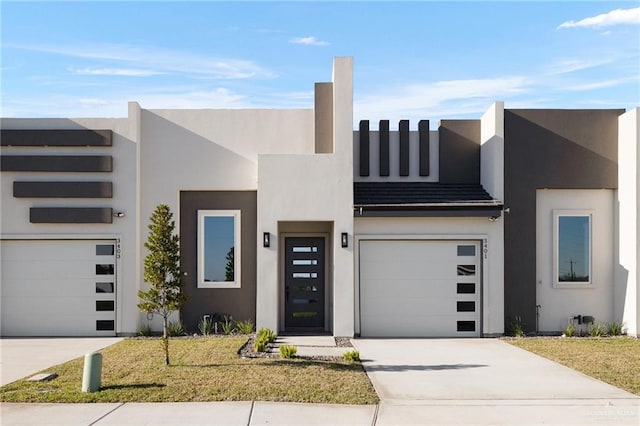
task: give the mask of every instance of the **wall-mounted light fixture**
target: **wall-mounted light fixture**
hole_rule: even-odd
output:
[[[270,233],[268,232],[264,232],[263,235],[263,247],[267,247],[266,248],[270,247]]]
[[[113,217],[121,218],[125,216],[125,213],[120,211],[115,211],[117,212],[113,212]]]
[[[344,232],[342,233],[341,234],[341,246],[344,248],[348,247],[348,233]]]

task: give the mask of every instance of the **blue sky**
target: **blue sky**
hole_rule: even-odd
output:
[[[330,81],[333,56],[354,56],[354,119],[387,120],[411,119],[414,128],[418,119],[477,118],[496,100],[503,100],[507,108],[632,108],[640,105],[640,4],[632,2],[327,2],[31,2],[1,1],[2,117],[125,117],[128,101],[136,100],[145,108],[312,108],[314,81]]]

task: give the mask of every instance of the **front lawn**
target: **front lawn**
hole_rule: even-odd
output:
[[[545,357],[590,376],[640,396],[640,340],[631,338],[536,338],[510,339],[506,342]]]
[[[160,339],[127,339],[103,350],[102,390],[92,393],[81,392],[84,359],[80,358],[46,370],[58,374],[57,378],[48,382],[33,383],[22,380],[0,387],[0,401],[11,402],[59,402],[70,403],[93,402],[170,402],[193,401],[235,401],[244,400],[360,404],[376,404],[379,400],[369,380],[360,364],[340,361],[315,361],[300,359],[287,360],[270,358],[242,359],[238,357],[237,352],[247,338],[181,338],[170,340],[171,366],[164,366]]]

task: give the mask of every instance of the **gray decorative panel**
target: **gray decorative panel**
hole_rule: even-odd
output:
[[[370,172],[369,168],[370,164],[370,144],[369,121],[367,120],[361,120],[359,126],[359,139],[360,147],[359,166],[360,170],[359,172],[360,176],[369,176]]]
[[[111,208],[85,208],[63,207],[56,207],[46,208],[32,207],[30,210],[30,223],[112,223],[113,216],[113,212]]]
[[[400,162],[399,167],[399,176],[409,176],[410,172],[409,151],[409,120],[400,120],[399,125],[399,148],[400,152],[399,159]]]
[[[1,146],[90,146],[94,147],[105,146],[112,146],[112,130],[88,130],[84,129],[72,130],[16,130],[2,129],[0,136]]]
[[[19,198],[112,198],[112,182],[106,182],[24,182],[16,181],[13,185],[13,196]]]
[[[389,120],[380,120],[379,125],[379,172],[380,176],[390,176],[389,157]]]
[[[419,133],[419,157],[420,161],[419,172],[420,176],[429,176],[430,172],[430,156],[429,149],[430,151],[429,130],[429,120],[420,120],[418,125]]]
[[[112,156],[86,156],[64,155],[52,155],[48,156],[34,155],[30,156],[16,155],[7,155],[0,157],[0,169],[3,171],[16,171],[20,172],[27,171],[54,172],[112,172],[113,163]]]

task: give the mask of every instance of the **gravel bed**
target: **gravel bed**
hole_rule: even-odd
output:
[[[238,355],[243,358],[281,358],[279,352],[255,352],[253,348],[254,348],[255,335],[252,335],[242,347],[238,351]],[[340,361],[344,359],[340,356],[302,356],[296,355],[296,358],[300,358],[317,361]],[[352,347],[351,343],[349,338],[340,337],[336,337],[336,347]],[[269,344],[267,349],[271,350],[275,348],[275,345]]]

